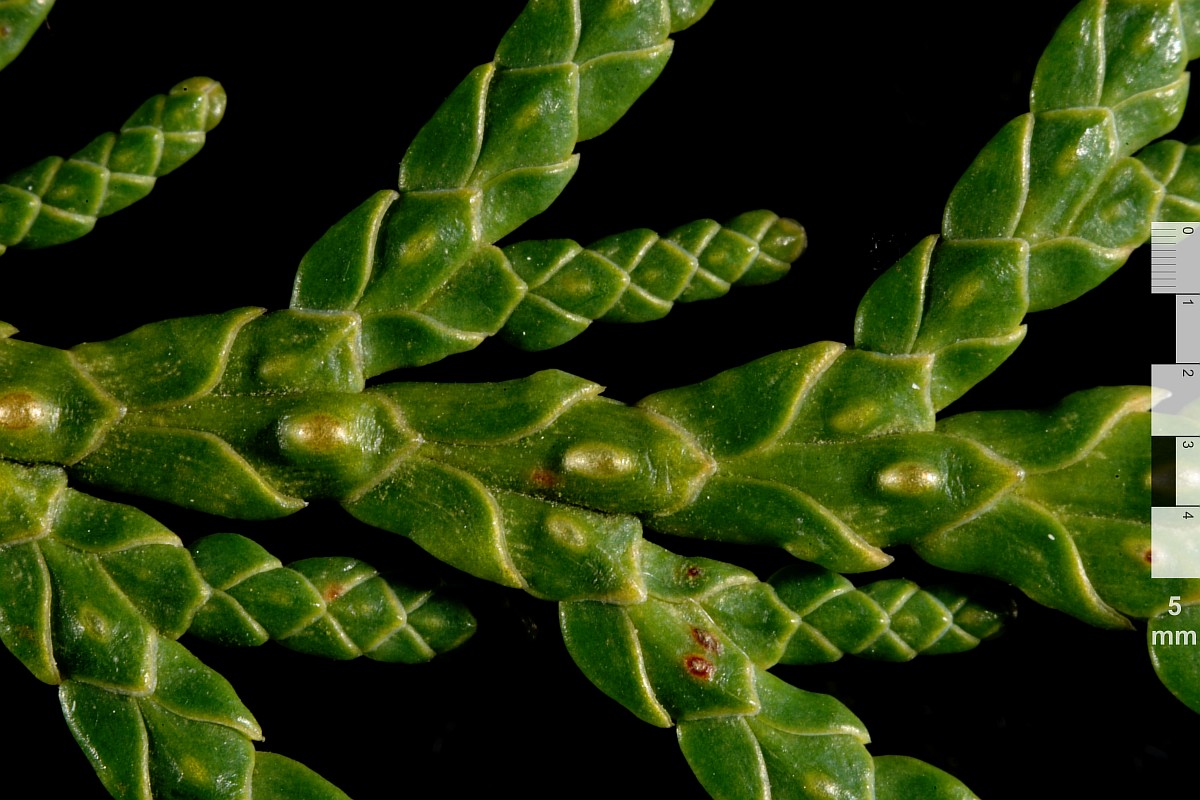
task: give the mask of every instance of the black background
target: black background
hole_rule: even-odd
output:
[[[848,340],[856,302],[871,281],[926,234],[937,232],[946,195],[975,153],[1005,121],[1023,112],[1035,60],[1070,3],[1023,0],[946,12],[944,4],[818,4],[723,0],[692,30],[681,33],[665,75],[611,132],[580,146],[581,170],[552,210],[517,233],[520,238],[572,237],[583,242],[636,226],[666,230],[690,220],[767,207],[805,222],[812,248],[784,282],[677,309],[658,324],[594,328],[564,348],[537,355],[515,353],[496,343],[393,379],[493,380],[557,366],[608,386],[608,396],[631,402],[654,390],[700,379],[758,356],[821,339]],[[228,115],[197,159],[162,181],[148,200],[99,224],[89,237],[49,251],[9,252],[0,262],[0,315],[29,340],[62,346],[113,336],[149,321],[246,305],[285,307],[294,265],[324,229],[374,191],[392,186],[403,147],[467,70],[486,60],[522,2],[420,4],[342,3],[306,15],[293,3],[63,2],[21,58],[0,75],[0,174],[50,154],[66,155],[122,121],[143,99],[194,73],[221,79],[231,97]],[[460,650],[422,666],[322,662],[269,645],[254,651],[227,651],[185,639],[185,643],[229,678],[267,731],[267,747],[306,762],[356,798],[508,792],[528,797],[635,795],[703,797],[669,732],[644,725],[592,687],[564,653],[553,605],[475,582],[437,564],[406,542],[319,505],[275,524],[238,523],[137,501],[186,539],[226,529],[252,534],[286,561],[314,555],[354,555],[400,575],[437,576],[470,603],[481,623],[477,637]],[[981,580],[970,583],[1020,612],[1008,634],[970,654],[892,665],[846,661],[829,667],[777,670],[797,686],[838,695],[873,731],[872,752],[914,755],[955,773],[983,797],[1191,796],[1200,722],[1157,683],[1146,657],[1143,634],[1096,631]],[[1147,257],[1141,254],[1104,286],[1068,307],[1031,317],[1029,337],[1011,360],[951,410],[1049,405],[1073,389],[1147,381],[1150,343],[1170,331],[1150,328]],[[1,756],[10,777],[26,773],[61,796],[100,797],[103,792],[60,718],[54,691],[35,682],[15,659],[0,655],[10,735]],[[751,566],[764,576],[784,562],[776,553],[717,549],[712,554]],[[902,550],[886,575],[927,578],[934,572]],[[678,551],[698,552],[693,543],[667,542]],[[1185,120],[1183,139],[1200,130]]]

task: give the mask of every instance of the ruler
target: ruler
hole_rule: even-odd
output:
[[[1152,414],[1152,473],[1155,490],[1151,512],[1152,544],[1151,574],[1155,578],[1200,578],[1200,222],[1184,223],[1155,222],[1152,226],[1151,293],[1174,295],[1175,363],[1151,365],[1151,385],[1171,394],[1157,403]]]

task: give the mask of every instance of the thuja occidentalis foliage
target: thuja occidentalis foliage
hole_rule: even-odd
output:
[[[618,229],[634,228],[643,223],[639,220],[633,220],[622,228],[614,228],[604,225],[607,212],[603,214],[598,213],[596,209],[591,208],[588,213],[597,218],[599,222],[590,222],[589,230],[596,231],[591,235],[575,234],[576,229],[571,225],[564,225],[556,230],[543,228],[535,235],[531,234],[527,236],[524,228],[518,236],[522,238],[540,239],[548,239],[560,236],[566,231],[579,241],[588,244]],[[658,382],[653,375],[644,381],[647,385],[646,389],[635,388],[626,390],[628,394],[620,398],[631,402],[636,400],[653,390],[660,389],[665,385],[675,385],[685,383],[693,383],[697,380],[701,379],[723,367],[730,367],[753,356],[762,355],[780,347],[781,343],[777,342],[773,346],[767,347],[760,351],[739,359],[723,360],[715,367],[710,365],[702,371],[686,377],[686,379],[673,382],[668,381]],[[7,318],[19,323],[22,330],[22,339],[46,341],[50,341],[64,345],[73,344],[76,340],[85,339],[93,341],[104,337],[96,335],[94,330],[83,331],[73,339],[66,337],[60,341],[44,336],[33,336],[30,332],[32,325],[26,325],[23,319],[15,319],[11,314]],[[659,539],[659,543],[673,550],[696,553],[704,553],[728,561],[739,561],[740,550],[723,550],[718,553],[711,553],[697,549],[689,549],[697,546],[676,540]],[[467,375],[468,380],[477,380],[481,378],[492,379],[510,378],[527,374],[534,369],[527,366],[519,367],[514,367],[506,373],[498,374],[499,368],[488,366],[476,366],[477,374],[473,376]],[[328,226],[330,220],[335,218],[360,197],[364,197],[380,185],[377,180],[374,184],[364,185],[357,194],[349,193],[342,198],[339,206],[340,212],[327,215],[315,230],[322,230]],[[256,268],[270,262],[264,260],[272,248],[276,247],[279,242],[286,237],[290,224],[282,227],[275,227],[262,234],[271,241],[270,247],[264,248],[264,256],[255,259]],[[666,235],[668,231],[687,219],[704,216],[710,213],[707,209],[697,209],[696,213],[684,218],[655,216],[655,220],[662,220],[660,227],[661,232]],[[614,366],[627,370],[632,369],[628,365],[633,353],[627,348],[609,353],[610,369]],[[796,339],[789,338],[783,345],[787,346],[799,346],[812,339],[830,336],[838,336],[845,328],[830,328],[823,332]],[[490,649],[485,656],[478,656],[472,660],[474,667],[471,673],[477,680],[480,676],[480,663],[487,665],[494,665],[496,652]],[[726,652],[730,652],[727,644],[714,643],[714,641],[701,636],[698,638],[692,637],[692,643],[701,650],[696,655],[706,659],[704,653],[711,652],[710,647],[705,647],[703,643],[707,641],[711,647],[718,647],[726,648]],[[215,530],[231,529],[238,530],[245,530],[242,523],[234,523],[230,522],[224,523],[214,521],[206,528],[201,530],[198,525],[194,528],[197,532],[210,533]],[[715,96],[710,90],[707,97],[708,105],[704,106],[706,113],[710,116],[717,113],[714,109],[726,108],[730,106],[722,106],[719,101],[725,99],[718,92]],[[594,156],[598,157],[607,140],[603,138],[594,145],[588,145],[585,154],[584,162],[586,163]],[[1102,380],[1094,377],[1086,377],[1056,394],[1060,397],[1068,391],[1099,382]],[[104,335],[110,334],[115,335],[132,326],[126,322],[109,320],[109,327]],[[205,307],[196,309],[187,313],[195,313],[210,312],[227,308],[228,300],[223,303],[215,301]],[[882,746],[878,744],[874,746],[873,751],[882,752],[904,752],[904,747],[898,743],[891,746]],[[761,576],[765,577],[786,561],[775,560],[772,565],[761,568],[756,566],[756,570]],[[923,473],[918,470],[914,472],[910,470],[908,473],[901,471],[892,476],[903,483],[904,477],[920,479]],[[171,314],[156,313],[148,316],[144,313],[140,316],[130,318],[139,322],[149,322],[164,316],[171,316]],[[824,287],[821,297],[809,301],[808,304],[819,304],[827,302],[827,298],[834,295],[829,287]],[[999,404],[999,407],[1023,407],[1031,404],[1026,400],[1019,397],[1014,401]],[[730,219],[746,208],[753,207],[753,204],[730,207],[728,213],[723,216]],[[777,110],[777,105],[770,105],[763,103],[757,108],[758,112],[770,118],[770,111]],[[39,254],[10,253],[5,257],[11,264],[18,258],[29,258]],[[294,246],[298,247],[297,256],[291,259],[292,263],[299,261],[299,256],[315,236],[308,238],[305,242]],[[427,371],[423,373],[418,373],[412,380],[425,380],[442,377]],[[483,677],[496,678],[496,670],[504,668],[499,666],[491,666],[483,670]],[[1055,660],[1066,655],[1055,650],[1046,656],[1047,664],[1053,664]],[[341,552],[342,548],[322,544],[319,550],[322,554],[333,552]],[[999,122],[1004,122],[1007,118],[1021,112],[1022,108],[1015,105],[1010,111],[1005,113]],[[102,222],[101,226],[106,224],[113,225],[121,225],[126,224],[119,214],[110,221]],[[734,87],[730,87],[727,102],[731,105],[736,103],[737,94]],[[220,135],[228,131],[230,122],[226,122],[225,127],[214,133],[213,138],[215,142],[220,142]],[[226,285],[220,293],[220,297],[225,298],[233,295],[233,289],[232,285]],[[63,152],[72,152],[72,148],[78,148],[80,143],[71,142],[62,144]],[[962,167],[969,162],[971,156],[969,152],[962,162],[953,168],[954,173],[961,172]],[[949,183],[944,187],[941,193],[943,199],[958,174],[953,174],[948,179]],[[894,246],[902,253],[908,249],[915,240],[909,241]],[[278,301],[272,302],[268,296],[260,301],[256,298],[247,298],[256,302],[261,302],[265,305],[279,305]],[[690,664],[703,674],[707,668],[699,661],[693,660]],[[390,677],[390,672],[388,678],[378,678],[389,683],[401,683],[404,678]],[[307,205],[308,196],[298,196],[294,199],[297,205]],[[709,348],[707,357],[710,360],[718,357],[719,349]],[[338,519],[337,526],[344,529],[347,525],[342,518],[331,514],[329,519]],[[161,517],[168,512],[162,506],[155,506],[155,516]],[[800,677],[792,677],[798,673],[785,673],[789,679],[799,684],[804,679]],[[1054,394],[1042,398],[1043,404],[1048,404],[1057,398]],[[871,580],[874,576],[857,576],[856,581],[861,583]],[[687,36],[700,34],[705,26],[702,24],[697,27],[696,31],[687,33]],[[797,312],[794,308],[789,310],[789,323],[798,324],[792,322]],[[235,274],[228,280],[235,281],[240,280],[245,282],[245,276]],[[861,718],[867,719],[865,709],[854,708]],[[311,550],[304,553],[296,553],[295,558],[300,558],[318,551]],[[669,196],[671,190],[659,187],[658,192],[665,196]],[[877,680],[886,681],[893,680],[884,674],[879,674]],[[469,67],[471,63],[484,60],[484,57],[475,57],[465,65]],[[308,172],[307,164],[303,166],[294,166],[295,170]],[[715,314],[716,310],[711,307],[706,309],[698,306],[697,309]],[[459,654],[461,658],[471,659],[469,650]],[[92,246],[91,242],[86,239],[81,241],[79,246]],[[572,368],[572,371],[581,373],[589,377],[594,374]],[[701,130],[702,126],[697,121],[693,123],[693,130]],[[590,331],[581,338],[585,339],[598,333],[597,331]],[[451,85],[448,84],[439,91],[443,95],[448,91]],[[555,363],[552,359],[538,363],[548,366]],[[141,209],[127,211],[122,214],[130,214],[141,213]],[[604,375],[595,375],[601,378],[607,383],[614,383]],[[329,734],[329,727],[328,723],[323,727],[322,734]],[[811,617],[820,616],[807,608],[806,613]],[[1023,349],[1032,348],[1034,339],[1024,345]],[[920,229],[921,233],[929,232],[931,228],[927,225]],[[129,103],[130,109],[137,106],[140,99]],[[610,136],[619,135],[621,126],[619,125]],[[586,168],[576,183],[582,186],[583,176],[586,172]],[[581,727],[587,728],[589,724],[586,720],[578,723]],[[24,62],[20,61],[14,65],[13,70],[19,69]],[[339,680],[334,673],[328,673],[330,680]],[[118,499],[116,495],[105,495],[106,499],[114,500]],[[990,130],[982,134],[981,142],[992,132]],[[157,280],[169,283],[170,279],[160,276]],[[585,775],[591,771],[585,766],[580,768]],[[100,230],[92,237],[99,237],[104,235],[104,231]],[[694,346],[699,346],[696,339],[686,343]],[[804,688],[820,689],[820,685],[809,685]],[[750,326],[742,325],[738,332],[740,334]],[[181,526],[173,521],[171,527],[178,530]],[[1031,330],[1032,337],[1038,328],[1035,324]],[[975,392],[987,392],[986,387],[981,387]],[[765,413],[769,411],[769,407],[764,405],[761,410]],[[139,302],[145,306],[148,302],[144,297]],[[644,136],[653,137],[652,132],[643,132]],[[684,50],[682,42],[687,42],[686,38],[681,40],[681,54]],[[783,210],[792,211],[792,207],[779,207]],[[179,237],[178,242],[187,241],[186,237]],[[738,646],[744,649],[750,647],[744,643]],[[949,767],[952,765],[942,762],[939,766]],[[733,302],[737,302],[736,294],[730,298]],[[588,505],[594,505],[598,502],[594,500],[588,502]],[[170,191],[166,187],[169,182],[164,182],[164,191]],[[612,206],[621,204],[609,202],[605,205]],[[845,213],[861,213],[858,207],[852,212]],[[490,51],[485,48],[479,52],[485,54]],[[757,124],[759,117],[754,115],[755,122],[750,124]],[[520,9],[514,9],[508,14],[510,16]],[[804,153],[800,152],[792,157],[798,158]],[[452,405],[456,402],[452,397],[448,402]],[[476,403],[465,407],[478,408]],[[155,297],[152,301],[157,305],[159,298]],[[677,352],[684,352],[684,347],[680,346]],[[276,740],[272,737],[272,747],[275,747]],[[720,12],[720,6],[712,13],[716,14]],[[978,147],[978,142],[972,146],[972,151]],[[316,185],[314,181],[310,180],[307,185]],[[568,201],[568,196],[564,194],[563,202]],[[633,720],[627,720],[629,725],[634,726]],[[212,578],[207,579],[215,585],[216,581]],[[498,348],[493,348],[490,352],[499,352]],[[867,720],[870,727],[875,728],[874,724]],[[992,129],[998,127],[998,123],[991,125]],[[969,784],[975,785],[975,781],[967,780]],[[892,577],[898,577],[904,573],[897,573]],[[846,647],[847,651],[852,651],[854,647]],[[268,734],[270,734],[269,723],[264,722],[268,727]],[[671,69],[667,69],[667,75],[671,75]],[[721,200],[723,208],[727,200]],[[674,359],[681,359],[679,355],[674,355]],[[310,511],[305,511],[303,516],[309,515]],[[627,124],[631,120],[625,120],[622,125]],[[959,675],[958,680],[967,680]],[[643,141],[654,141],[651,137]],[[21,162],[17,162],[14,167],[20,166]],[[951,411],[958,410],[957,404]],[[487,370],[497,370],[491,374]],[[879,741],[879,736],[876,732],[876,740]],[[35,155],[40,151],[31,151]],[[797,217],[806,215],[797,213]],[[430,668],[436,670],[436,664]],[[1084,615],[1077,610],[1077,615]],[[1135,379],[1127,382],[1134,382],[1139,379]],[[278,202],[280,198],[272,198]],[[674,314],[681,313],[677,309]],[[1118,637],[1118,641],[1123,638],[1129,637]],[[677,64],[672,64],[672,67],[677,67]],[[933,224],[936,228],[936,218]],[[1166,602],[1164,597],[1160,602]],[[656,372],[661,368],[655,367]],[[710,20],[705,24],[712,24]],[[346,156],[339,156],[340,160]],[[542,589],[543,595],[547,591]],[[322,768],[322,772],[329,772]],[[354,124],[352,121],[345,124]],[[309,159],[313,158],[310,152]],[[534,772],[538,771],[535,765]],[[357,796],[362,793],[353,793]],[[522,601],[508,601],[512,602],[524,602]],[[154,205],[153,200],[149,205]],[[1116,648],[1115,643],[1111,648]],[[642,103],[638,108],[646,104]],[[196,231],[194,225],[192,231]],[[275,256],[271,256],[273,262]],[[530,284],[535,283],[531,279]],[[843,320],[847,317],[843,314]],[[721,319],[719,316],[713,319]],[[386,380],[392,380],[391,376]],[[382,672],[376,674],[382,676]],[[669,757],[677,758],[677,755]],[[498,26],[497,30],[503,29]],[[5,268],[10,266],[6,263]],[[33,57],[29,55],[26,59]],[[206,70],[210,68],[203,66]],[[383,566],[381,563],[376,566]],[[935,208],[940,207],[940,203]],[[577,188],[573,185],[572,189]],[[825,608],[829,608],[827,604]],[[545,634],[549,636],[553,634]]]

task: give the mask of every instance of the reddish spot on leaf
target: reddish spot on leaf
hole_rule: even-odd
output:
[[[533,469],[530,473],[530,480],[533,485],[539,488],[548,489],[558,488],[562,482],[561,476],[549,469],[539,467]]]
[[[711,680],[715,672],[715,665],[704,656],[692,654],[685,657],[684,661],[684,665],[687,671],[694,677],[706,681]]]
[[[1151,564],[1153,559],[1153,554],[1151,549],[1147,548],[1144,552],[1143,559],[1147,564]]]
[[[324,589],[323,596],[326,602],[332,602],[339,598],[345,591],[345,587],[339,584],[333,584]]]
[[[713,653],[720,654],[723,648],[721,643],[709,632],[705,630],[697,628],[692,628],[691,633],[693,639],[704,649]]]
[[[686,568],[685,574],[688,579],[697,579],[703,575],[703,569],[695,565],[691,565]]]

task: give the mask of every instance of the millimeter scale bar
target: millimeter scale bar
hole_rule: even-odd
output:
[[[1151,512],[1151,573],[1153,578],[1200,578],[1200,221],[1194,222],[1153,222],[1151,244],[1151,293],[1174,295],[1175,363],[1151,365],[1151,385],[1170,394],[1156,403],[1151,415],[1153,496]]]

